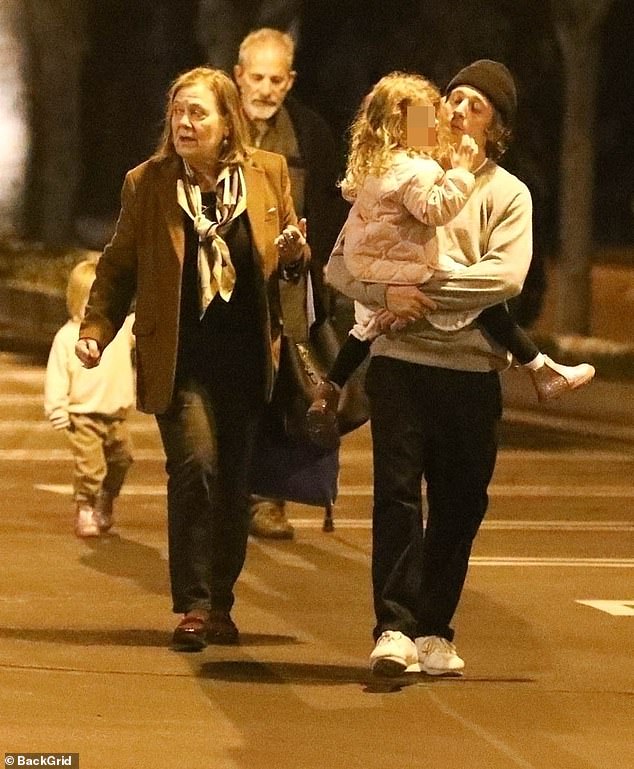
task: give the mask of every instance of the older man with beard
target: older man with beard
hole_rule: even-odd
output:
[[[261,28],[249,33],[240,44],[238,62],[234,68],[234,78],[238,86],[252,144],[256,147],[284,155],[288,164],[294,206],[298,216],[307,219],[307,236],[312,254],[311,264],[312,290],[308,297],[306,280],[297,284],[283,283],[280,287],[286,333],[299,342],[307,339],[312,319],[307,311],[314,299],[316,322],[320,322],[329,312],[327,293],[324,288],[323,273],[324,267],[347,211],[336,185],[338,172],[336,145],[329,127],[319,115],[300,103],[289,94],[297,76],[293,69],[294,43],[290,35],[275,29]],[[286,515],[284,500],[252,497],[251,533],[259,537],[291,539],[295,532]]]

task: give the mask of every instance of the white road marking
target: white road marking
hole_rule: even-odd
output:
[[[492,483],[489,487],[489,495],[500,497],[567,497],[602,498],[634,498],[634,485],[630,484],[622,486],[612,485],[540,485],[500,484]],[[354,486],[340,486],[339,491],[339,496],[348,497],[371,497],[373,493],[373,487],[369,485],[356,485]]]
[[[516,767],[520,769],[538,769],[535,765],[527,761],[521,756],[506,742],[484,728],[473,720],[462,715],[455,709],[449,706],[441,697],[440,693],[426,688],[425,693],[428,698],[434,702],[438,710],[446,716],[452,719],[477,736],[477,738],[482,740],[490,745],[512,763]]]
[[[611,521],[593,520],[587,521],[579,520],[575,521],[567,520],[511,520],[493,519],[483,521],[482,528],[490,530],[524,530],[547,531],[553,530],[560,531],[616,531],[623,532],[634,531],[634,523],[627,521]]]
[[[265,552],[268,558],[285,567],[298,568],[309,571],[316,571],[317,567],[314,563],[308,561],[302,557],[295,554],[289,550],[267,547],[266,544],[254,538],[250,546]]]
[[[576,600],[577,603],[589,606],[598,610],[609,614],[613,616],[634,616],[634,598],[627,600]]]
[[[582,531],[627,532],[634,531],[634,523],[627,521],[612,521],[592,520],[588,521],[544,520],[540,521],[530,520],[514,520],[490,519],[483,522],[481,529],[492,530],[523,531],[527,530],[540,531]],[[360,519],[338,518],[335,511],[334,522],[335,528],[344,529],[371,529],[371,520],[359,518]],[[297,528],[314,528],[316,522],[321,525],[321,519],[316,520],[312,518],[291,518],[293,525]]]
[[[576,464],[581,461],[595,462],[613,462],[634,463],[634,457],[631,451],[627,448],[620,450],[592,450],[576,448],[567,449],[565,453],[556,453],[552,451],[540,450],[513,449],[501,447],[498,452],[498,459],[504,459],[504,461],[517,461],[522,463],[531,462],[544,462],[552,464],[572,463]],[[352,465],[361,464],[372,468],[372,448],[348,448],[344,437],[340,454],[342,465]]]
[[[121,491],[121,496],[166,496],[166,489],[165,485],[154,485],[128,484],[123,487]],[[35,489],[61,495],[68,495],[72,493],[72,486],[69,484],[34,484]]]
[[[0,396],[0,406],[9,405],[30,405],[34,404],[43,405],[43,393],[2,393]]]
[[[476,566],[545,567],[582,567],[605,568],[634,568],[634,558],[569,558],[547,557],[543,558],[535,557],[505,557],[495,558],[472,556],[469,564]]]
[[[71,462],[71,454],[69,449],[0,449],[0,461],[11,462],[60,462],[64,461]],[[133,454],[135,460],[152,461],[165,461],[165,455],[161,449],[134,449]]]
[[[486,519],[483,523],[481,528],[492,530],[525,530],[529,529],[540,531],[552,530],[567,531],[621,531],[625,532],[634,530],[634,522],[626,521],[614,521],[592,520],[588,521],[560,520]],[[166,492],[164,484],[126,484],[122,489],[121,494],[129,496],[164,496]],[[335,523],[337,527],[347,529],[363,529],[370,528],[371,523],[369,519],[363,518],[339,518],[335,516]],[[35,489],[52,493],[65,495],[71,492],[72,488],[70,484],[34,484]],[[316,522],[321,522],[320,517],[314,518],[292,518],[293,524],[300,528],[313,528]]]
[[[279,591],[272,587],[262,578],[250,570],[247,562],[241,573],[240,578],[241,583],[248,587],[259,594],[268,596],[277,600],[288,600],[288,594]]]
[[[604,532],[629,532],[634,531],[634,522],[626,521],[614,521],[592,520],[587,521],[571,520],[524,520],[486,519],[480,529],[489,530],[512,531],[581,531]],[[131,484],[125,484],[121,491],[121,496],[166,496],[166,488],[164,484],[155,485]],[[334,521],[336,529],[352,530],[356,529],[367,530],[371,529],[371,520],[367,518],[339,518],[335,515]],[[34,489],[60,495],[68,495],[72,493],[72,486],[68,484],[34,484]],[[303,518],[289,517],[294,526],[300,529],[313,529],[322,525],[322,519],[318,512],[314,518]]]
[[[562,453],[545,450],[530,450],[501,448],[498,452],[498,458],[502,458],[506,461],[517,461],[522,463],[543,461],[552,464],[572,463],[576,464],[580,461],[597,462],[617,462],[634,463],[634,456],[630,450],[624,449],[620,451],[594,450],[571,448]]]
[[[634,498],[634,486],[600,485],[576,486],[536,485],[502,485],[493,483],[489,488],[489,495],[493,497],[508,497],[581,498],[596,498],[627,499]],[[59,462],[65,460],[70,462],[71,458],[69,450],[59,449],[42,450],[34,449],[0,449],[0,461],[21,461]],[[372,497],[372,486],[362,485],[351,485],[339,487],[339,497]],[[136,449],[133,457],[138,460],[153,460],[164,461],[164,454],[162,450],[148,449]]]
[[[554,485],[548,484],[544,485],[500,484],[493,483],[489,488],[491,494],[495,496],[514,497],[526,496],[531,497],[565,497],[634,498],[634,485],[630,484],[622,486],[610,485]]]
[[[43,417],[41,421],[25,420],[4,420],[0,421],[0,435],[7,434],[14,435],[22,430],[29,433],[47,433],[54,436],[54,431],[48,420]],[[136,421],[133,419],[128,419],[128,429],[135,434],[146,434],[159,436],[158,427],[154,421],[148,418],[148,421],[142,420]]]

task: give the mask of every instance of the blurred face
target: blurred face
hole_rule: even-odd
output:
[[[248,52],[243,65],[238,64],[234,68],[234,76],[240,92],[243,108],[249,120],[267,120],[274,116],[280,108],[295,79],[295,72],[289,70],[283,51],[276,45],[253,46]]]
[[[406,126],[406,142],[407,146],[415,149],[420,149],[426,151],[432,149],[435,145],[437,140],[436,133],[436,119],[434,107],[428,103],[424,105],[410,105],[407,107]]]
[[[481,150],[485,151],[487,130],[491,126],[494,115],[494,107],[485,95],[479,91],[468,86],[458,86],[451,91],[444,103],[441,115],[443,120],[447,121],[453,136],[458,143],[463,134],[471,136],[476,142]]]
[[[219,156],[220,146],[227,133],[225,122],[219,113],[215,95],[203,83],[182,87],[175,95],[172,105],[171,121],[172,138],[177,154],[189,162],[192,167],[202,169],[210,166],[214,166]]]

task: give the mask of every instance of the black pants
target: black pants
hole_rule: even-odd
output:
[[[239,389],[220,403],[202,383],[190,378],[178,384],[171,409],[157,419],[166,455],[168,516],[169,565],[174,613],[184,613],[196,608],[230,610],[234,600],[233,589],[244,563],[249,529],[248,480],[254,444],[263,408],[249,399],[241,399]]]
[[[374,639],[387,629],[399,630],[412,638],[422,635],[439,635],[452,641],[453,631],[450,626],[465,582],[472,543],[486,511],[488,502],[487,490],[496,461],[498,424],[501,414],[501,391],[497,373],[465,372],[425,366],[379,356],[372,358],[366,380],[366,388],[370,398],[374,473],[372,574],[375,615]],[[427,522],[423,525],[422,480],[426,480]]]

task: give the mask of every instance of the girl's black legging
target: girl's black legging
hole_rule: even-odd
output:
[[[526,364],[535,358],[540,351],[533,341],[512,317],[506,305],[498,304],[481,312],[476,321],[494,340],[510,352],[520,364]],[[362,341],[349,334],[328,374],[329,380],[342,387],[360,364],[364,361],[370,350],[371,341]]]
[[[508,350],[520,364],[526,364],[535,358],[540,351],[532,340],[513,318],[505,304],[498,304],[482,311],[476,321],[493,339]]]

